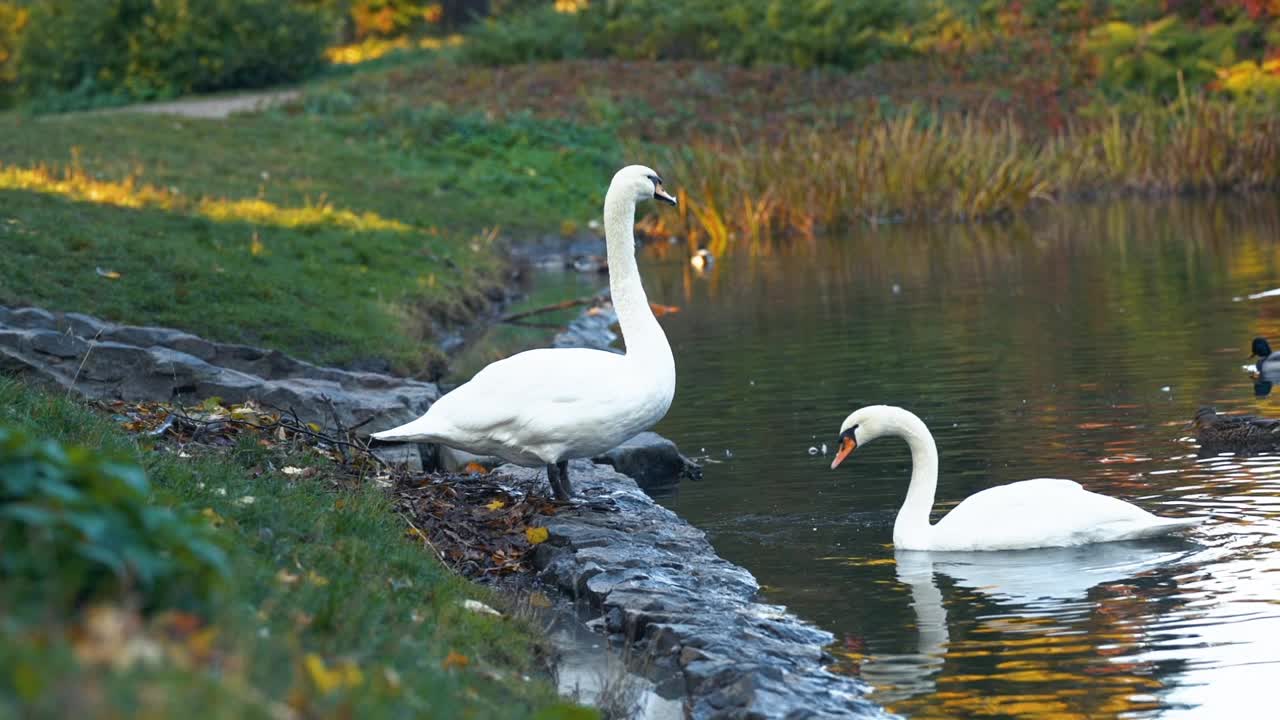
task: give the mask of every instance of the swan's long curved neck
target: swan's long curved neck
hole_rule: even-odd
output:
[[[921,542],[933,531],[929,521],[930,513],[935,499],[937,484],[938,456],[935,443],[925,424],[918,417],[904,410],[895,409],[894,415],[885,422],[889,430],[903,438],[910,448],[913,468],[906,498],[897,515],[894,528],[894,545],[909,547],[921,547]]]
[[[660,362],[675,369],[669,344],[649,305],[639,274],[635,254],[634,222],[636,205],[635,200],[611,187],[605,198],[604,213],[611,297],[619,319],[628,357],[649,362]]]

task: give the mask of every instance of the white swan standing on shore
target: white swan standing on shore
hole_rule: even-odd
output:
[[[936,494],[938,459],[935,443],[925,424],[917,416],[901,408],[881,405],[864,407],[849,415],[841,426],[838,452],[830,467],[834,470],[855,448],[887,434],[904,438],[911,450],[913,469],[906,497],[894,524],[893,542],[896,549],[945,551],[1008,550],[1069,546],[1158,536],[1199,524],[1200,519],[1172,519],[1158,517],[1129,503],[1085,490],[1079,483],[1070,480],[1039,478],[986,489],[967,498],[934,525],[928,522]]]
[[[546,466],[549,482],[556,499],[567,500],[573,495],[566,466],[569,459],[591,457],[608,450],[655,424],[669,409],[675,391],[675,368],[670,346],[649,305],[639,275],[635,257],[634,222],[636,203],[653,198],[674,205],[677,200],[664,191],[659,174],[645,166],[631,165],[616,172],[605,198],[604,215],[611,297],[626,345],[626,355],[591,349],[574,348],[529,350],[486,366],[469,381],[439,399],[424,415],[410,423],[372,435],[377,440],[437,443],[476,454],[496,456],[515,464],[528,467]]]

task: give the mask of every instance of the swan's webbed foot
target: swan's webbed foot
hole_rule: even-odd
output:
[[[547,464],[546,469],[549,483],[555,500],[562,502],[570,502],[572,495],[571,487],[567,475],[567,461],[561,461],[558,463],[551,463]]]
[[[606,497],[602,498],[575,498],[571,501],[571,505],[576,509],[600,513],[615,513],[620,511],[619,507],[613,499]]]

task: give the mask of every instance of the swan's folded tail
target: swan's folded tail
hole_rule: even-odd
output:
[[[1203,523],[1204,518],[1160,518],[1162,522],[1152,527],[1149,536],[1153,536],[1162,535],[1196,527]]]
[[[438,439],[438,424],[432,419],[425,415],[408,423],[386,430],[371,434],[371,438],[382,441],[401,442],[430,442]]]

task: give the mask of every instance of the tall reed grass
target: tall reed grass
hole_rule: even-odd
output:
[[[788,234],[811,235],[820,230],[862,221],[883,222],[918,219],[979,220],[1018,213],[1039,202],[1130,193],[1163,194],[1234,191],[1280,187],[1280,116],[1255,114],[1222,102],[1185,99],[1172,107],[1149,110],[1141,114],[1080,121],[1055,136],[1035,136],[1010,121],[991,121],[971,116],[933,120],[916,112],[834,129],[807,129],[770,143],[739,138],[731,142],[700,141],[671,152],[663,167],[686,191],[680,214],[646,217],[649,231],[687,234],[692,242],[714,248]]]

